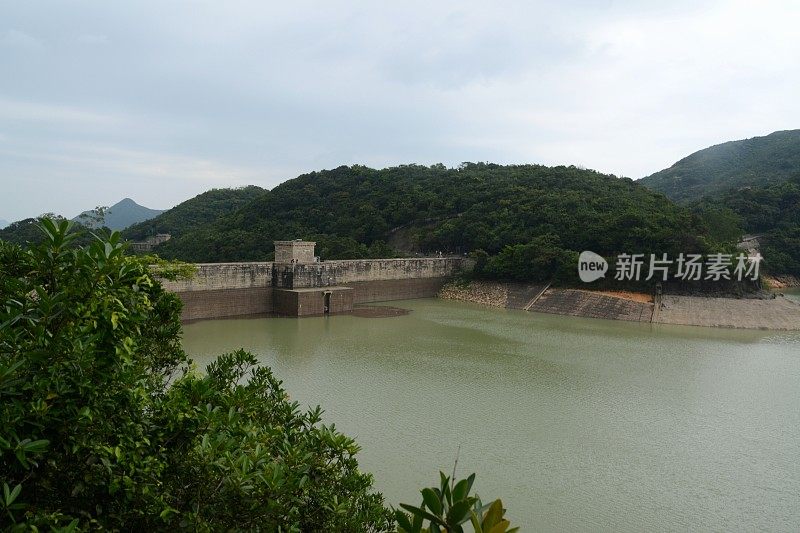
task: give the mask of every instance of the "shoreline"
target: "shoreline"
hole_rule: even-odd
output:
[[[782,331],[800,331],[800,304],[778,293],[775,298],[765,299],[731,298],[664,294],[657,303],[649,293],[565,288],[555,288],[542,284],[476,280],[465,283],[448,282],[437,295],[441,299],[471,302],[498,308],[518,309],[561,315],[689,326]]]

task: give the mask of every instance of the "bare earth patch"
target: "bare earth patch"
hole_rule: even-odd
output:
[[[800,279],[793,276],[788,275],[786,276],[778,276],[774,277],[770,276],[763,276],[764,280],[766,281],[770,288],[775,289],[784,289],[791,288],[800,287]]]
[[[626,291],[604,291],[596,290],[578,289],[583,292],[587,292],[592,294],[596,294],[633,301],[643,303],[653,303],[653,297],[651,294],[645,293]]]

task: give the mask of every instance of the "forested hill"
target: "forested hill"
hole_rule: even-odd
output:
[[[698,221],[685,209],[630,180],[572,167],[504,166],[489,164],[464,164],[457,168],[410,165],[377,170],[361,166],[344,167],[302,175],[261,195],[231,214],[181,233],[156,249],[161,256],[192,261],[234,261],[270,259],[273,249],[272,240],[302,238],[317,240],[319,254],[325,259],[380,256],[397,251],[464,253],[480,249],[494,255],[508,245],[528,245],[564,252],[591,250],[600,253],[638,252],[669,253],[702,249],[706,244]],[[141,225],[128,236],[144,236]],[[159,231],[171,229],[166,226],[155,227]],[[153,220],[166,218],[169,212]]]
[[[641,179],[639,183],[657,191],[662,192],[680,204],[698,200],[707,195],[714,196],[729,190],[752,186],[764,186],[785,181],[793,175],[800,175],[800,129],[775,132],[766,136],[724,143],[695,152],[666,169]]]
[[[724,225],[738,225],[744,232],[760,235],[761,252],[764,257],[765,265],[770,272],[780,274],[790,274],[800,277],[800,173],[783,182],[760,187],[749,187],[745,189],[729,191],[713,198],[707,198],[693,205],[692,209],[709,219],[708,213],[715,213],[717,219],[727,221]]]
[[[213,189],[188,200],[163,213],[156,217],[130,227],[123,232],[123,236],[131,240],[141,240],[149,236],[164,233],[180,236],[213,222],[224,215],[232,213],[266,191],[258,186],[252,186],[230,189]]]

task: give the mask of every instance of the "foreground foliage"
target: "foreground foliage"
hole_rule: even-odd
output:
[[[178,528],[205,531],[233,528],[291,531],[378,531],[392,529],[393,520],[380,495],[371,491],[372,478],[358,470],[356,442],[320,422],[320,409],[302,412],[267,368],[257,367],[253,355],[240,351],[222,356],[202,375],[192,371],[180,344],[179,301],[154,281],[145,262],[125,256],[118,233],[83,248],[77,247],[68,222],[42,221],[45,243],[28,250],[0,241],[0,481],[0,527],[22,530],[36,528],[155,530]]]
[[[440,472],[440,487],[423,488],[421,492],[423,501],[419,506],[400,504],[409,514],[399,510],[395,512],[399,533],[463,533],[465,524],[469,522],[475,533],[515,533],[519,528],[510,528],[511,524],[504,516],[506,511],[503,507],[502,501],[498,499],[484,506],[479,497],[470,493],[475,479],[475,473],[457,482]]]

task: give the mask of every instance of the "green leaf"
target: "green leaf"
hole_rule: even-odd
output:
[[[475,474],[473,473],[466,479],[461,480],[457,483],[453,489],[453,500],[457,502],[466,498],[471,488],[475,478]]]
[[[436,516],[441,516],[443,510],[442,503],[439,496],[430,488],[426,488],[421,491],[424,503]]]
[[[407,514],[399,510],[395,510],[395,519],[402,530],[406,533],[418,533],[419,529],[415,529],[412,524]]]
[[[4,504],[6,508],[10,507],[19,495],[22,489],[21,483],[16,485],[13,490],[10,490],[8,484],[4,482],[3,484]]]
[[[451,524],[461,524],[465,522],[469,519],[469,512],[473,502],[467,499],[466,499],[455,502],[448,512],[447,517],[447,522]]]
[[[432,514],[420,508],[410,505],[401,503],[400,506],[410,512],[414,515],[419,516],[432,522],[446,527],[446,523],[439,517]]]

